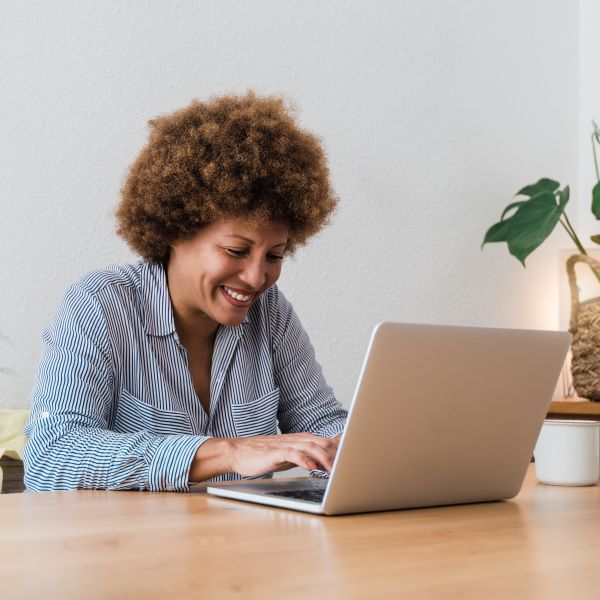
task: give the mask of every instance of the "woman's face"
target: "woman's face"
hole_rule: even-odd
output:
[[[267,222],[253,225],[243,219],[236,218],[219,221],[203,228],[195,237],[175,242],[172,246],[167,271],[169,289],[176,316],[183,316],[187,319],[208,318],[211,323],[231,326],[242,323],[249,308],[280,276],[283,257],[288,238],[288,226],[279,223]]]

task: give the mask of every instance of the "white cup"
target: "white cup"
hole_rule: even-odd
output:
[[[594,421],[572,420],[556,420],[546,419],[543,425],[534,452],[536,475],[539,482],[552,485],[582,486],[595,484],[598,480],[600,475],[600,422]]]

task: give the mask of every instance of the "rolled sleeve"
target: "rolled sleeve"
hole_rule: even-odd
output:
[[[153,491],[189,491],[189,474],[194,456],[197,450],[206,440],[211,438],[208,436],[170,435],[157,440],[152,449],[148,473],[148,490]]]

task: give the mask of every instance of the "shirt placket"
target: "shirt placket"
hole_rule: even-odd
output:
[[[219,327],[215,341],[211,369],[210,398],[210,420],[215,415],[222,392],[224,383],[227,373],[231,366],[240,337],[243,335],[243,325],[231,327]]]

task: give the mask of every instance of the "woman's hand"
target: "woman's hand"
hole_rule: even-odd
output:
[[[331,471],[341,436],[326,438],[307,433],[295,433],[267,436],[255,436],[235,438],[211,438],[202,444],[195,455],[190,472],[190,481],[202,481],[227,472],[236,472],[243,476],[256,476],[289,469],[298,466],[307,470]]]
[[[307,470],[314,470],[331,471],[339,443],[340,436],[333,438],[326,438],[307,433],[296,433],[267,436],[258,436],[235,438],[231,440],[233,446],[230,472],[236,472],[243,476],[255,476],[273,472],[282,471],[298,466]]]

